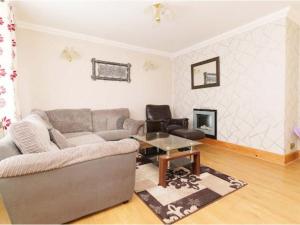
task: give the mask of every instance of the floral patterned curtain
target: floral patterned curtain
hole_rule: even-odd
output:
[[[16,50],[15,28],[14,18],[11,6],[6,2],[0,2],[0,128],[5,130],[10,126],[11,122],[15,120],[16,116],[15,91],[15,81],[17,77],[17,74],[15,66]]]

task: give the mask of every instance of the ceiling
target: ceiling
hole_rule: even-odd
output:
[[[171,16],[162,19],[160,24],[154,22],[151,6],[154,1],[121,1],[63,0],[45,0],[41,1],[35,0],[28,0],[24,1],[13,1],[17,22],[20,21],[93,36],[100,38],[124,43],[149,49],[153,49],[169,53],[174,53],[180,50],[184,49],[228,31],[280,10],[290,5],[300,12],[300,1],[163,1],[171,12]]]

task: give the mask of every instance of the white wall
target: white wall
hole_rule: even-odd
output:
[[[177,117],[188,117],[192,123],[192,119],[193,108],[209,108],[218,110],[218,139],[228,142],[265,150],[280,154],[284,154],[285,78],[285,67],[286,19],[280,19],[280,20],[267,24],[225,40],[223,40],[200,49],[177,57],[172,63],[172,75],[173,79],[172,102],[174,112]],[[221,86],[210,88],[191,90],[191,76],[190,65],[194,63],[212,58],[220,55]]]
[[[129,107],[132,118],[143,119],[145,116],[145,105],[150,103],[155,104],[171,104],[171,63],[169,59],[158,56],[145,54],[124,49],[87,42],[23,29],[17,29],[18,49],[18,72],[19,76],[18,91],[20,98],[20,103],[21,113],[24,117],[33,108],[47,109],[64,108],[77,108],[84,107],[96,109],[123,107]],[[91,80],[91,58],[96,58],[101,60],[132,64],[131,73],[132,83],[112,81],[95,81]],[[70,63],[60,57],[61,52],[67,46],[71,46],[80,53],[80,58]],[[145,60],[150,60],[158,66],[157,70],[145,71],[143,67]]]

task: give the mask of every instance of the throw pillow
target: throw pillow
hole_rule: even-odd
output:
[[[123,129],[123,127],[124,121],[128,118],[124,116],[122,116],[120,117],[116,120],[116,128],[119,129]]]
[[[45,123],[48,129],[49,129],[53,128],[52,124],[51,124],[49,119],[45,111],[43,111],[38,109],[34,109],[30,112],[33,114],[37,114]]]
[[[51,142],[48,130],[46,125],[42,119],[36,114],[31,114],[24,119],[11,125],[8,131],[12,139],[19,149],[23,154],[43,152],[55,150],[59,150],[56,145]]]
[[[73,145],[67,141],[67,140],[61,133],[61,132],[54,128],[50,129],[49,132],[51,141],[52,141],[60,148],[58,149],[62,149],[70,147],[74,147],[76,145]]]

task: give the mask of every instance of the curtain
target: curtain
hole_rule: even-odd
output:
[[[5,131],[16,118],[15,88],[15,81],[17,78],[17,73],[15,65],[16,60],[16,51],[15,26],[13,13],[12,8],[7,2],[0,2],[0,127]]]

